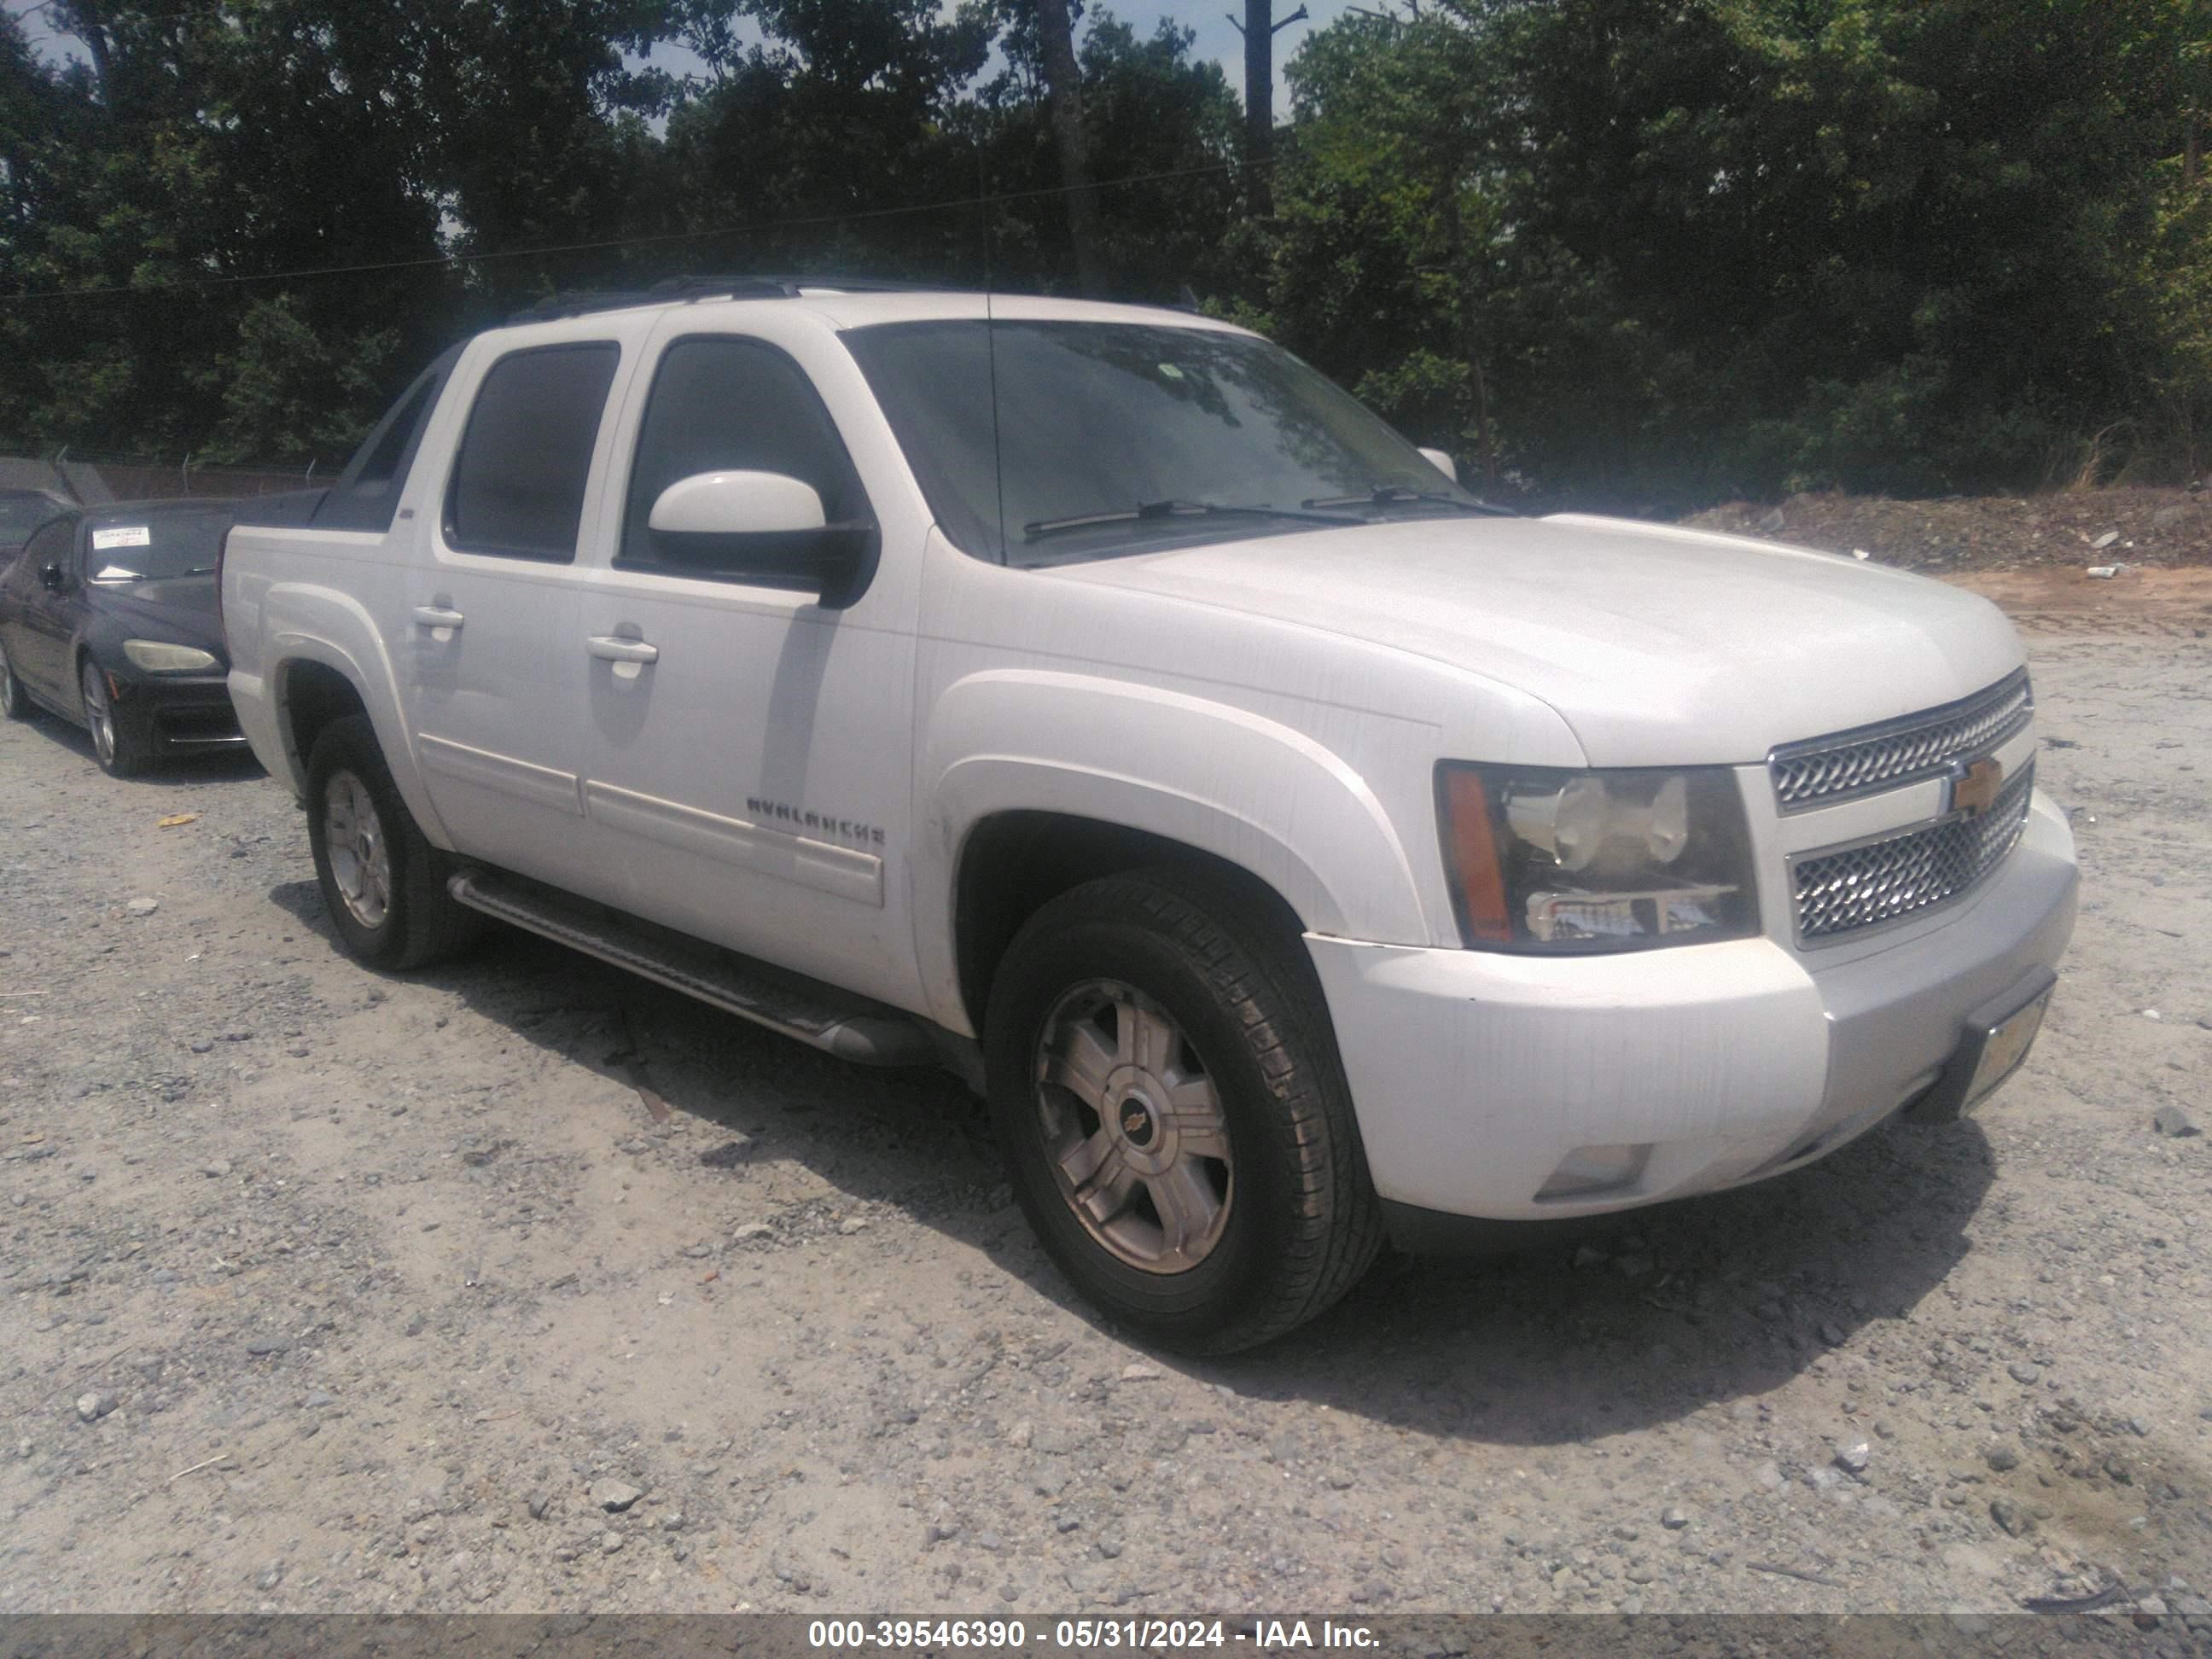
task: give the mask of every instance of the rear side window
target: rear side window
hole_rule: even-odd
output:
[[[405,391],[361,446],[327,496],[318,506],[313,520],[319,527],[381,531],[388,530],[430,412],[460,349],[457,347],[442,355]]]
[[[759,342],[730,337],[694,337],[672,343],[660,361],[647,404],[629,489],[618,565],[780,586],[807,586],[816,580],[819,541],[815,536],[664,537],[648,528],[652,507],[669,484],[699,473],[741,469],[794,477],[816,489],[830,525],[864,523],[871,516],[859,477],[826,408],[803,370],[779,349]]]
[[[468,552],[557,562],[574,561],[593,447],[620,353],[612,342],[518,350],[494,363],[477,392],[457,458],[446,507],[446,536],[452,546]]]

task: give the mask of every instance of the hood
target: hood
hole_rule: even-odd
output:
[[[1131,588],[1369,641],[1462,667],[1526,692],[1553,708],[1573,730],[1592,766],[1758,763],[1773,746],[1899,716],[1972,694],[2019,666],[2022,650],[2008,622],[1986,600],[1927,578],[1814,550],[1627,520],[1565,515],[1544,519],[1425,520],[1307,532],[1062,566],[1050,574],[1069,580]]]
[[[225,658],[217,585],[211,574],[143,581],[122,587],[91,587],[87,605],[100,630],[118,637],[143,637],[198,647]]]

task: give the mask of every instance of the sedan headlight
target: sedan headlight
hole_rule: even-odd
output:
[[[1613,951],[1747,937],[1758,932],[1758,912],[1741,794],[1729,769],[1571,771],[1443,763],[1437,770],[1439,830],[1463,939],[1469,947],[1534,952]]]
[[[142,671],[151,673],[175,673],[207,671],[217,667],[217,659],[209,652],[198,648],[161,641],[132,639],[123,641],[123,651],[131,662]]]

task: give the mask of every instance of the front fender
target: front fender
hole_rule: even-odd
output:
[[[430,801],[410,743],[391,659],[368,610],[353,597],[327,586],[281,583],[272,586],[260,600],[266,645],[259,660],[273,666],[269,686],[254,688],[272,711],[286,775],[298,797],[306,799],[307,757],[298,752],[289,712],[289,678],[299,665],[311,662],[332,670],[347,679],[362,702],[401,798],[429,842],[448,850],[452,843]]]
[[[958,990],[952,908],[959,853],[974,827],[997,813],[1016,811],[1058,812],[1149,832],[1219,857],[1267,884],[1294,909],[1308,931],[1417,945],[1428,939],[1418,886],[1406,849],[1375,790],[1344,758],[1306,734],[1256,713],[1173,690],[1050,670],[1012,669],[978,672],[949,687],[931,712],[918,782],[921,793],[916,910],[925,976],[935,1018],[958,1030],[968,1027]]]

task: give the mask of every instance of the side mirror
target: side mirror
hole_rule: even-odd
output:
[[[696,540],[705,557],[725,550],[732,568],[755,562],[810,567],[815,574],[817,601],[824,610],[847,609],[861,596],[873,574],[881,538],[872,522],[829,524],[818,491],[797,477],[765,471],[736,470],[694,475],[671,484],[654,501],[647,526],[656,535]]]
[[[1423,447],[1418,453],[1455,483],[1459,482],[1455,463],[1450,454],[1440,449]]]
[[[695,475],[670,484],[655,501],[648,519],[648,527],[655,532],[724,536],[795,532],[825,528],[826,520],[819,494],[811,486],[787,475],[752,471],[730,471]]]
[[[39,571],[40,582],[47,591],[58,593],[66,591],[70,584],[67,572],[60,563],[50,562],[41,566]]]

